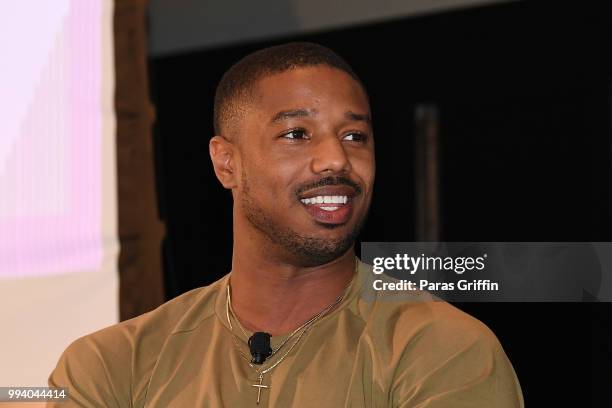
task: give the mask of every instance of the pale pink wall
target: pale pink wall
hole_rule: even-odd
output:
[[[4,38],[16,42],[11,59],[5,59],[10,76],[2,79],[11,89],[11,94],[0,95],[0,111],[11,111],[14,115],[3,117],[0,156],[0,278],[53,274],[99,269],[103,255],[101,177],[102,107],[101,0],[59,0],[42,2],[26,0],[13,3],[17,13],[28,14],[35,8],[41,24],[6,24],[0,32]],[[15,15],[8,13],[0,16],[0,23],[14,19]],[[7,32],[12,26],[14,33]]]

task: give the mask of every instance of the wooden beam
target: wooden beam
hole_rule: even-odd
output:
[[[119,258],[120,288],[120,320],[129,319],[153,309],[164,302],[164,297],[161,254],[161,241],[165,231],[158,214],[153,159],[152,125],[154,120],[154,109],[150,101],[147,69],[146,0],[115,0],[114,23],[114,32],[116,83],[115,99],[117,119],[117,144],[118,223],[121,252]]]
[[[439,122],[437,106],[428,104],[417,105],[415,110],[416,134],[415,153],[416,151],[415,165],[416,207],[417,211],[416,224],[416,240],[422,242],[440,242],[440,214],[439,191],[440,187],[439,176]]]

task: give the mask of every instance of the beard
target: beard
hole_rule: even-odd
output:
[[[290,255],[291,263],[301,267],[312,267],[322,265],[338,258],[345,253],[354,243],[365,222],[365,216],[362,217],[348,233],[341,237],[333,239],[313,237],[300,234],[289,226],[278,222],[275,217],[256,201],[250,193],[247,179],[243,176],[243,183],[241,206],[247,220],[269,240]],[[332,229],[342,226],[320,224],[324,227]]]

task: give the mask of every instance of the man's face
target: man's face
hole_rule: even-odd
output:
[[[257,83],[254,100],[240,124],[237,138],[241,165],[241,178],[235,193],[236,204],[249,223],[279,248],[290,261],[301,266],[315,266],[330,262],[345,253],[352,245],[366,217],[370,204],[375,173],[374,144],[368,100],[361,86],[351,77],[342,71],[322,65],[291,70],[264,78]]]

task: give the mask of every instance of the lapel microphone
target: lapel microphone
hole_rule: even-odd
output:
[[[269,333],[261,332],[256,332],[249,338],[248,343],[249,347],[252,358],[251,363],[259,365],[263,364],[266,359],[272,354],[272,349],[270,343],[271,336]]]

